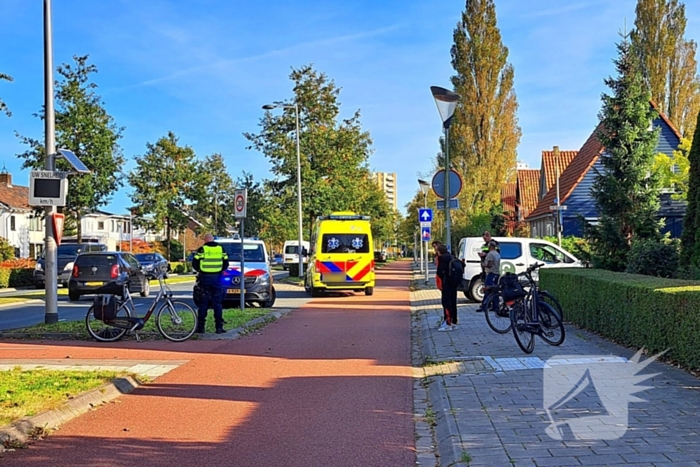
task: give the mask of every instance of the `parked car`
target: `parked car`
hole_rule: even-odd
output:
[[[103,244],[90,242],[92,243],[63,243],[57,247],[57,269],[58,275],[57,280],[59,285],[66,287],[69,281],[77,255],[83,252],[103,251],[107,251],[107,246]],[[37,289],[41,289],[45,288],[45,252],[37,260],[33,274],[34,285]]]
[[[386,262],[387,258],[385,253],[381,251],[374,251],[374,258],[375,262],[379,262],[383,263]]]
[[[275,304],[276,294],[271,273],[267,251],[263,241],[246,238],[243,246],[245,266],[244,278],[245,282],[245,295],[244,299],[246,303],[258,303],[261,307],[270,308]],[[222,246],[229,259],[229,268],[222,273],[223,303],[237,305],[240,301],[241,269],[240,265],[241,257],[241,243],[240,238],[217,238],[217,243]],[[193,297],[195,304],[199,307],[199,296],[198,285],[196,283]]]
[[[122,294],[122,283],[125,279],[128,283],[130,293],[138,293],[143,297],[148,296],[150,291],[149,281],[141,265],[134,255],[127,252],[88,252],[79,254],[75,260],[68,285],[69,297],[70,301],[78,301],[82,295],[93,294]]]
[[[170,263],[161,254],[153,252],[155,253],[145,253],[133,254],[143,267],[145,273],[148,278],[156,278],[163,273],[163,278],[167,278],[170,271]]]
[[[545,240],[534,238],[496,237],[495,240],[499,243],[501,260],[500,267],[500,275],[510,272],[518,274],[522,272],[534,263],[544,263],[544,267],[583,267],[582,263],[572,254]],[[459,259],[463,260],[465,265],[462,286],[458,288],[463,291],[464,295],[471,300],[478,302],[483,301],[483,283],[480,277],[481,273],[481,262],[479,254],[484,244],[483,237],[467,237],[461,239],[456,253]],[[533,274],[533,279],[538,280],[537,270]]]
[[[283,266],[284,264],[284,256],[281,254],[274,254],[270,261],[270,264],[274,266]]]

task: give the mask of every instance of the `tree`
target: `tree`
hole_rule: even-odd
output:
[[[167,136],[159,139],[155,144],[147,143],[147,152],[142,156],[135,156],[136,167],[127,177],[133,189],[131,199],[134,204],[133,213],[135,217],[135,224],[154,230],[165,230],[169,259],[171,255],[171,233],[185,230],[189,220],[187,209],[189,203],[196,198],[197,190],[201,185],[195,153],[189,146],[182,147],[178,145],[178,138],[170,131]]]
[[[618,77],[605,79],[605,83],[612,91],[612,95],[602,94],[603,107],[599,115],[600,123],[597,135],[605,150],[599,158],[603,168],[597,175],[591,189],[598,211],[598,224],[587,229],[599,265],[607,269],[620,271],[625,269],[627,255],[634,240],[648,238],[659,239],[659,223],[657,219],[659,187],[658,178],[652,171],[658,141],[659,129],[650,130],[651,123],[658,114],[650,104],[650,95],[643,82],[636,56],[632,53],[628,36],[623,36],[623,40],[617,46],[619,57],[614,61]]]
[[[677,149],[673,151],[672,156],[669,156],[663,153],[658,153],[655,158],[652,171],[658,174],[660,181],[660,186],[664,188],[672,188],[676,192],[671,196],[675,199],[680,199],[684,200],[687,198],[689,173],[690,163],[688,157],[691,144],[689,139],[682,138],[680,143]]]
[[[252,174],[243,170],[243,175],[236,179],[235,184],[237,189],[247,189],[246,215],[244,222],[244,234],[247,236],[260,236],[264,224],[266,220],[263,212],[264,207],[266,204],[266,198],[261,183],[255,182]],[[274,224],[276,218],[272,217],[266,221]]]
[[[228,172],[223,157],[219,154],[213,154],[206,157],[202,163],[197,163],[196,171],[199,175],[196,180],[194,197],[196,201],[192,207],[192,215],[203,225],[202,229],[215,235],[226,236],[235,224],[234,211],[234,193],[235,185]]]
[[[516,115],[518,106],[514,88],[514,68],[508,61],[508,50],[502,43],[493,0],[467,0],[465,10],[453,34],[454,44],[451,50],[452,66],[456,73],[451,79],[455,91],[460,97],[450,129],[450,158],[453,166],[461,175],[464,183],[460,196],[461,208],[455,215],[456,222],[465,222],[470,214],[476,212],[487,212],[494,204],[500,204],[500,188],[507,180],[508,171],[516,163],[516,150],[521,134]],[[437,159],[438,168],[445,168],[441,153]]]
[[[694,136],[688,157],[689,163],[689,170],[687,200],[686,212],[684,218],[683,229],[681,236],[681,252],[680,261],[681,265],[698,267],[700,263],[700,155],[700,113],[698,113]]]
[[[315,71],[310,64],[291,71],[290,78],[294,84],[294,98],[289,101],[298,103],[300,117],[300,130],[302,197],[304,230],[310,239],[310,230],[317,217],[335,211],[349,210],[381,219],[389,213],[389,207],[383,193],[373,180],[368,165],[372,142],[368,133],[362,130],[360,122],[360,112],[356,111],[350,118],[339,121],[340,107],[338,100],[340,90],[325,74]],[[297,222],[297,181],[296,124],[295,111],[292,105],[278,117],[267,111],[260,121],[261,132],[257,134],[243,133],[252,144],[247,148],[261,151],[270,161],[273,178],[264,184],[272,206],[268,213],[278,215],[276,222],[289,227],[288,238],[297,238],[296,228]]]
[[[685,14],[685,5],[677,0],[638,0],[636,8],[635,28],[630,35],[634,50],[639,58],[641,70],[646,84],[650,88],[652,98],[660,106],[660,110],[669,117],[684,135],[690,135],[694,130],[695,117],[700,109],[700,79],[697,75],[697,60],[695,56],[697,45],[694,41],[684,39],[687,20]]]
[[[96,92],[97,85],[90,81],[92,73],[97,73],[97,67],[88,63],[88,56],[74,56],[75,65],[63,64],[56,69],[62,77],[57,83],[55,119],[56,129],[56,144],[58,148],[69,148],[90,169],[90,173],[70,177],[64,212],[67,216],[67,223],[71,224],[75,222],[78,241],[82,240],[81,220],[82,216],[107,204],[116,190],[123,185],[122,168],[125,161],[118,142],[122,137],[123,128],[116,125],[113,119],[106,111],[100,97]],[[25,160],[21,168],[44,169],[45,150],[43,143],[36,139],[20,136],[20,140],[31,148],[17,156]],[[56,170],[72,171],[72,166],[59,158],[56,162]],[[37,116],[44,119],[43,109]]]
[[[0,112],[4,112],[8,117],[12,115],[6,104],[0,98]],[[13,81],[12,77],[8,75],[1,73],[0,74],[0,81],[4,80],[5,81],[9,81],[9,82]]]

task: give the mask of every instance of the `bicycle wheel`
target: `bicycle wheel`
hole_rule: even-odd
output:
[[[161,306],[156,315],[156,324],[159,331],[166,339],[175,342],[181,342],[190,338],[195,333],[197,322],[197,312],[184,302],[174,301],[168,301]]]
[[[95,318],[93,311],[94,305],[88,309],[85,320],[87,330],[90,336],[96,340],[102,342],[115,342],[122,338],[127,332],[127,330],[122,328],[113,326]],[[121,306],[117,311],[116,319],[121,319],[126,325],[126,321],[122,319],[130,317],[129,309],[125,306]]]
[[[500,334],[507,334],[511,329],[512,325],[508,306],[500,293],[493,293],[483,305],[486,322],[492,330]]]
[[[545,290],[538,290],[538,294],[541,300],[549,305],[557,311],[562,321],[563,321],[563,310],[558,300],[551,294]]]
[[[529,309],[523,301],[518,301],[511,307],[510,314],[513,332],[517,344],[525,353],[529,354],[533,352],[535,344],[534,334],[527,328],[528,325],[531,321],[531,313]]]
[[[538,334],[543,341],[552,346],[558,346],[565,341],[565,329],[562,321],[560,317],[559,312],[547,303],[540,301],[538,304],[538,310],[540,329]]]

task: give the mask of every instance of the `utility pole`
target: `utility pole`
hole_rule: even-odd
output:
[[[557,217],[557,230],[558,246],[561,247],[562,243],[562,234],[561,215],[561,211],[560,188],[559,183],[560,173],[559,173],[560,155],[559,146],[553,146],[553,154],[555,162],[556,170],[556,182],[557,204],[557,209],[556,213]]]

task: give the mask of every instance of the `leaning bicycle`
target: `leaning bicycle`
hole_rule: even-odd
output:
[[[128,333],[133,333],[140,342],[138,331],[143,329],[155,312],[155,323],[159,332],[165,339],[175,342],[181,342],[187,340],[195,333],[197,322],[197,312],[186,303],[174,300],[172,291],[168,288],[163,279],[163,274],[159,274],[158,278],[160,290],[144,316],[138,317],[132,297],[129,291],[128,282],[124,277],[116,282],[122,286],[122,293],[118,295],[100,295],[96,297],[95,302],[88,311],[85,318],[87,330],[91,337],[101,342],[116,342]]]
[[[532,276],[533,271],[545,264],[536,262],[524,272],[517,275],[526,277],[527,283],[532,285],[527,292],[523,291],[522,297],[516,300],[510,308],[511,323],[516,343],[526,353],[530,354],[534,350],[535,342],[534,335],[538,336],[549,345],[557,346],[564,342],[565,336],[565,329],[560,313],[548,303],[541,299],[539,289]]]

